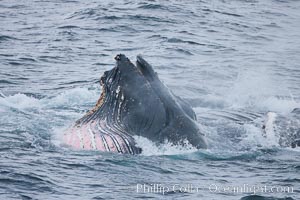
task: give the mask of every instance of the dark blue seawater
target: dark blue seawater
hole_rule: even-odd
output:
[[[300,0],[233,0],[149,1],[117,0],[113,1],[39,0],[0,0],[0,199],[137,199],[141,198],[166,199],[240,199],[245,200],[300,199],[300,150],[278,145],[279,136],[275,134],[264,138],[259,123],[263,123],[263,116],[268,111],[273,111],[289,120],[289,113],[300,104]],[[158,146],[143,138],[138,138],[138,143],[144,150],[142,155],[123,155],[90,151],[73,151],[62,144],[63,131],[95,104],[100,94],[99,79],[103,72],[112,68],[114,64],[113,56],[122,52],[134,61],[137,54],[142,54],[154,66],[160,77],[175,93],[190,102],[197,115],[200,128],[206,135],[209,145],[209,149],[197,151],[191,148],[175,147],[169,144]],[[288,123],[282,133],[289,134],[291,130],[299,130],[299,123]]]

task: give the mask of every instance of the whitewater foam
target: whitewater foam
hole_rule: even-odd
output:
[[[100,92],[97,88],[92,90],[87,88],[75,88],[61,93],[54,97],[38,99],[32,96],[30,96],[20,93],[8,96],[1,95],[0,100],[0,106],[3,107],[13,108],[20,109],[44,108],[53,107],[57,107],[61,106],[66,107],[66,106],[70,107],[84,105],[94,105],[97,100],[99,96]]]
[[[197,151],[198,150],[186,141],[184,142],[184,146],[178,145],[174,145],[167,141],[166,141],[162,144],[158,145],[146,138],[141,136],[134,136],[134,138],[138,146],[142,148],[142,155],[148,156],[157,155],[176,155],[181,154],[192,153]]]
[[[21,109],[39,108],[41,105],[39,100],[33,97],[25,96],[27,95],[19,93],[11,96],[8,96],[0,97],[0,106],[4,108],[4,107],[9,108]]]

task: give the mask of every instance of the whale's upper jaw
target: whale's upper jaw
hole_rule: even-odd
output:
[[[117,54],[114,59],[116,60],[116,67],[120,69],[121,71],[121,73],[130,73],[131,69],[132,70],[135,72],[139,72],[139,74],[145,77],[148,81],[152,81],[157,78],[157,75],[151,65],[145,61],[141,55],[139,55],[137,56],[137,60],[135,65],[123,54]]]
[[[114,91],[118,91],[123,88],[126,96],[128,97],[136,95],[138,93],[145,93],[140,88],[146,85],[149,90],[148,92],[154,93],[161,92],[156,88],[151,88],[151,82],[155,81],[160,82],[158,78],[151,65],[144,60],[141,55],[138,55],[136,63],[134,64],[123,54],[119,54],[115,56],[116,63],[114,68],[108,71],[105,71],[103,75],[100,79],[100,85],[102,85],[104,92],[113,93]]]

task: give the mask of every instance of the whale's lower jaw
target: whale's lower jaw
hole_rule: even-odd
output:
[[[69,146],[75,149],[80,150],[94,150],[106,152],[112,152],[130,154],[137,154],[141,153],[141,148],[136,147],[133,137],[125,133],[121,130],[116,127],[107,126],[109,125],[104,121],[92,121],[90,122],[76,125],[71,128],[65,132],[64,137],[64,143]]]

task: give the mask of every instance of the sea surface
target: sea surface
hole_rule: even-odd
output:
[[[280,146],[277,133],[264,138],[262,126],[266,112],[271,111],[288,119],[292,110],[300,106],[300,0],[155,0],[150,1],[118,0],[110,1],[80,0],[0,0],[0,199],[76,200],[89,199],[205,199],[227,200],[238,199],[244,200],[300,199],[300,149]],[[157,146],[144,138],[137,138],[137,142],[143,149],[142,155],[124,155],[91,151],[77,151],[65,146],[62,142],[63,132],[94,105],[102,92],[98,81],[104,72],[114,66],[114,56],[122,52],[133,61],[139,53],[153,65],[160,78],[174,93],[188,101],[196,112],[200,128],[206,135],[210,147],[206,150],[196,150],[190,147],[174,146],[168,143]],[[290,130],[300,130],[296,123],[287,123],[288,127],[282,130],[281,134],[288,134]]]

